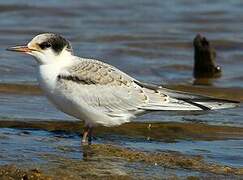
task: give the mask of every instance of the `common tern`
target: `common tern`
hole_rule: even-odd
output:
[[[134,117],[153,111],[182,110],[182,111],[205,110],[228,108],[235,107],[237,102],[201,96],[188,93],[171,90],[158,86],[145,83],[135,79],[113,66],[94,59],[90,59],[74,56],[71,44],[61,36],[53,33],[45,33],[35,36],[26,46],[17,46],[9,48],[6,50],[21,52],[28,54],[34,57],[38,63],[38,79],[40,87],[51,102],[61,111],[84,121],[85,126],[83,134],[82,143],[91,143],[91,138],[92,128],[98,125],[109,126],[117,126],[130,121]]]

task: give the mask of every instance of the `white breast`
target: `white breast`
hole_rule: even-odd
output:
[[[57,85],[57,77],[66,65],[58,63],[59,64],[54,63],[54,64],[43,65],[39,66],[38,80],[39,82],[40,87],[49,100],[60,110],[70,115],[80,119],[83,116],[80,114],[80,110],[79,107],[74,105],[67,97],[63,91],[65,91],[59,88],[63,88],[58,86]]]
[[[50,101],[60,110],[70,115],[82,120],[85,120],[85,123],[90,125],[101,124],[108,126],[118,125],[125,122],[128,122],[132,114],[128,116],[125,112],[124,116],[118,117],[109,116],[104,112],[93,107],[88,104],[82,93],[83,91],[87,91],[90,89],[83,89],[87,88],[75,83],[71,82],[61,83],[57,80],[58,74],[69,73],[67,70],[69,66],[74,65],[78,61],[73,60],[64,64],[59,61],[59,62],[51,64],[39,66],[39,71],[38,76],[39,84],[41,88]]]
[[[77,110],[72,106],[74,105],[69,103],[71,102],[67,100],[66,97],[59,93],[58,92],[62,91],[56,86],[57,78],[57,77],[62,68],[62,66],[55,64],[51,64],[47,65],[41,65],[39,68],[38,79],[40,87],[49,100],[60,110],[70,115],[77,117]]]
[[[60,70],[54,65],[42,65],[40,66],[39,67],[38,79],[41,89],[45,92],[43,93],[52,94],[55,88],[56,80],[56,79],[58,75]]]

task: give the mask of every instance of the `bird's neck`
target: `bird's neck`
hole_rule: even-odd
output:
[[[61,52],[61,54],[55,57],[55,62],[63,64],[62,63],[64,64],[72,61],[74,57],[71,52],[64,50],[65,51]]]
[[[58,57],[51,63],[39,65],[38,78],[39,83],[42,89],[49,92],[54,90],[55,88],[56,81],[57,77],[66,67],[71,66],[74,64],[75,60],[75,56],[72,56],[70,53],[64,54],[62,52],[61,56]]]

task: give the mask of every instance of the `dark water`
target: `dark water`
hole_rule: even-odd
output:
[[[222,87],[238,87],[243,88],[243,31],[243,10],[242,0],[216,1],[200,0],[196,1],[188,0],[177,0],[163,1],[159,0],[145,1],[125,0],[121,1],[105,0],[101,1],[97,0],[83,1],[72,0],[68,1],[62,0],[30,1],[9,0],[0,2],[0,83],[37,84],[36,77],[36,63],[31,57],[5,51],[7,47],[18,44],[24,44],[37,34],[44,32],[53,32],[61,34],[70,40],[76,55],[100,59],[117,67],[136,78],[147,82],[164,83],[177,83],[188,84],[192,83],[193,52],[192,41],[197,33],[201,33],[209,39],[217,51],[217,63],[223,68],[223,76],[219,79],[214,81],[213,86]],[[165,143],[161,144],[142,142],[142,144],[127,141],[123,143],[131,147],[141,148],[147,146],[151,146],[153,151],[159,149],[174,150],[192,154],[200,154],[200,149],[208,160],[239,167],[243,167],[243,162],[238,160],[242,157],[243,152],[242,148],[243,142],[239,141],[228,141],[196,142],[192,144],[186,141],[175,145]],[[58,111],[42,96],[32,96],[16,94],[2,94],[0,96],[0,118],[5,119],[19,119],[60,120],[72,120],[74,119]],[[207,113],[182,115],[178,114],[154,114],[139,118],[139,121],[177,121],[239,126],[243,126],[243,111],[242,106],[234,109]],[[214,146],[225,148],[221,154],[215,151]],[[1,158],[1,162],[14,162],[15,160]],[[12,144],[8,147],[5,143],[6,149],[12,149]],[[19,150],[14,150],[10,153],[16,154]],[[36,147],[43,146],[37,143]]]
[[[215,85],[232,87],[230,86],[242,87],[243,76],[242,72],[243,58],[242,8],[243,4],[240,0],[220,1],[212,1],[202,0],[198,1],[186,0],[178,0],[162,1],[158,0],[150,1],[131,1],[125,0],[120,2],[109,0],[100,1],[96,0],[86,1],[61,1],[47,0],[46,2],[9,0],[11,1],[1,1],[0,6],[0,39],[1,43],[0,48],[1,81],[8,82],[25,82],[36,83],[35,70],[35,63],[31,57],[21,56],[17,54],[6,52],[5,48],[12,45],[25,43],[38,33],[43,32],[55,32],[63,35],[71,41],[76,54],[81,56],[98,58],[114,65],[125,71],[135,77],[145,81],[153,81],[158,83],[165,82],[191,82],[193,55],[192,40],[197,33],[201,33],[208,37],[216,48],[218,53],[218,62],[223,68],[223,77],[215,82]]]

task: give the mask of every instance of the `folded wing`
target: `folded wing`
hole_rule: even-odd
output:
[[[124,119],[122,120],[127,121],[132,117],[138,114],[150,111],[167,110],[181,110],[185,111],[192,110],[206,110],[228,108],[236,106],[237,102],[206,97],[186,93],[167,89],[157,86],[142,83],[136,80],[112,66],[95,60],[83,59],[76,64],[63,70],[58,77],[58,84],[65,87],[60,89],[65,89],[71,96],[66,95],[72,101],[83,101],[89,108],[94,110],[94,112],[101,113],[113,118]]]

